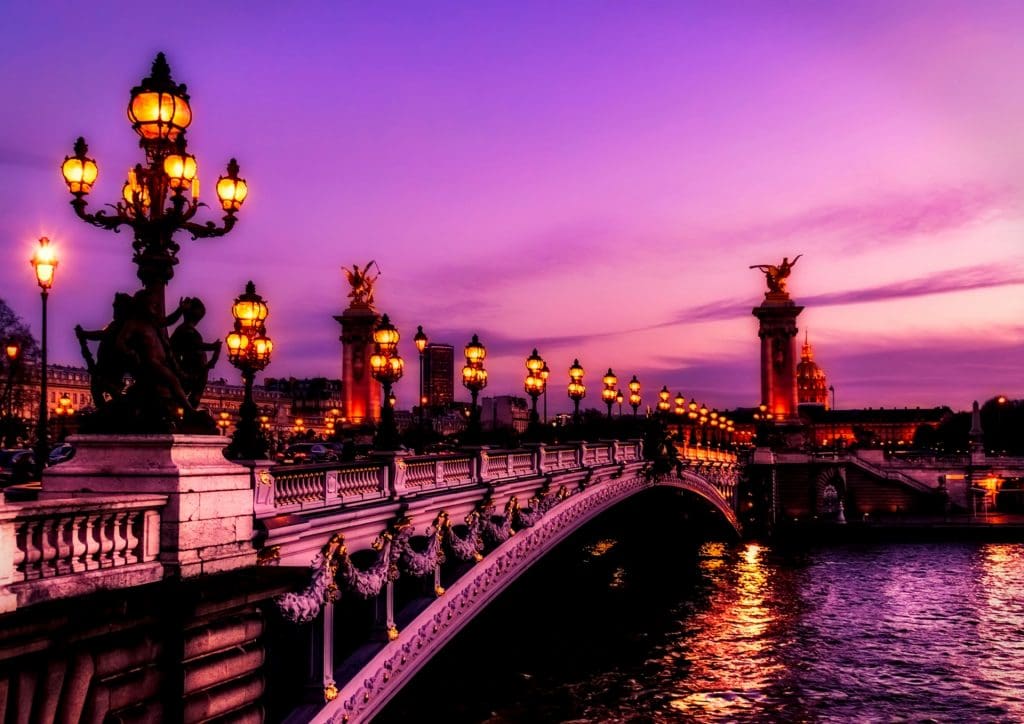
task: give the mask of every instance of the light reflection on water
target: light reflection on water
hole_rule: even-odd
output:
[[[668,694],[667,709],[694,721],[811,720],[815,721],[912,720],[1024,721],[1024,548],[1020,545],[950,545],[899,545],[821,549],[796,563],[777,558],[764,548],[747,544],[721,566],[721,559],[701,558],[699,566],[706,597],[682,602],[679,630],[670,632],[645,663],[645,675],[654,690]],[[631,715],[670,717],[655,696],[632,712],[590,710],[593,719],[628,719]]]
[[[437,711],[447,722],[755,722],[1024,721],[1024,544],[892,544],[830,547],[783,555],[767,546],[747,544],[731,548],[718,543],[673,548],[672,537],[645,542],[642,525],[636,530],[604,530],[552,559],[485,613],[405,690],[381,721],[409,721],[428,702],[445,702]]]

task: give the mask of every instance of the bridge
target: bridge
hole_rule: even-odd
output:
[[[261,549],[262,561],[286,566],[311,565],[309,586],[276,599],[283,615],[292,622],[318,626],[324,698],[323,705],[299,707],[290,721],[355,722],[372,716],[421,666],[497,595],[544,554],[593,517],[640,491],[659,485],[677,488],[702,497],[738,532],[735,510],[739,470],[734,453],[706,450],[687,450],[678,469],[667,475],[652,475],[651,464],[643,459],[639,440],[555,446],[536,445],[526,450],[502,451],[481,449],[468,454],[396,458],[383,462],[277,468],[263,474],[256,488],[255,514],[265,534]],[[388,642],[355,669],[336,659],[334,641],[337,629],[334,608],[339,596],[383,597],[383,628]],[[395,587],[397,580],[426,581],[435,598],[399,628],[395,607]],[[345,680],[336,680],[338,670],[345,670]]]
[[[232,721],[263,721],[271,700],[293,702],[288,721],[359,721],[371,716],[467,622],[531,565],[586,522],[630,496],[656,486],[670,486],[702,499],[737,531],[736,506],[740,466],[734,452],[682,447],[676,466],[658,474],[637,440],[538,444],[515,450],[477,449],[425,456],[384,454],[350,463],[294,466],[229,463],[220,454],[224,438],[201,436],[82,436],[74,460],[48,470],[38,500],[0,504],[0,707],[23,720],[60,716],[100,721],[109,716],[143,720],[161,713],[167,720],[202,721],[230,715]],[[337,645],[351,623],[338,613],[358,601],[374,610],[374,628],[360,646]],[[275,690],[270,665],[302,670],[307,689]],[[305,651],[278,654],[272,632],[304,642]]]

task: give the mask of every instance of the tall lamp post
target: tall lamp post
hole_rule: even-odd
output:
[[[3,439],[0,439],[0,443],[7,447],[14,447],[16,435],[13,415],[14,403],[13,384],[16,370],[21,352],[21,344],[15,339],[11,339],[4,345],[4,351],[8,367],[8,375],[3,400],[3,411],[4,422]]]
[[[634,417],[636,417],[638,409],[642,401],[640,393],[641,389],[641,384],[637,378],[638,377],[634,374],[628,385],[630,391],[629,398],[629,403],[632,408]]]
[[[373,332],[373,338],[375,345],[375,352],[370,358],[372,376],[383,386],[381,413],[381,423],[376,442],[377,449],[387,451],[398,449],[399,443],[397,431],[394,420],[394,403],[392,399],[392,385],[402,377],[404,372],[404,361],[398,353],[399,332],[390,322],[388,315],[384,314]]]
[[[616,393],[615,401],[618,406],[618,415],[620,419],[622,416],[622,407],[625,397],[623,392],[620,388]]]
[[[266,458],[268,444],[258,421],[259,410],[253,399],[253,387],[255,375],[269,364],[273,346],[271,339],[266,334],[265,324],[268,314],[268,308],[263,298],[257,293],[253,282],[249,280],[243,294],[236,298],[232,307],[232,314],[235,320],[233,330],[226,338],[229,362],[242,372],[244,387],[244,397],[240,409],[234,436],[226,451],[228,457],[234,459],[253,460]]]
[[[686,399],[680,391],[676,396],[674,400],[675,405],[674,409],[674,413],[676,417],[677,425],[677,437],[681,443],[685,442],[683,439],[683,424],[686,417],[687,410],[686,407]]]
[[[89,212],[86,199],[98,177],[98,165],[88,154],[86,139],[79,137],[73,147],[73,155],[65,157],[61,169],[77,217],[94,226],[115,232],[126,226],[132,230],[133,261],[144,288],[136,302],[151,317],[162,346],[167,346],[164,321],[166,317],[165,288],[174,275],[180,247],[173,237],[182,230],[194,239],[220,237],[234,229],[237,214],[247,195],[247,182],[239,176],[239,165],[233,157],[215,184],[216,196],[224,213],[221,225],[211,221],[200,223],[193,220],[201,206],[196,158],[187,151],[186,131],[193,120],[187,87],[174,81],[164,55],[160,52],[152,63],[150,74],[131,90],[126,116],[138,134],[145,159],[130,170],[117,201],[106,209]],[[201,427],[210,427],[209,421],[192,417],[193,405],[179,383],[175,397],[162,397],[153,381],[166,374],[159,359],[126,355],[134,381],[135,395],[123,396],[131,408],[119,412],[102,424],[120,432],[124,427],[174,430],[181,419],[180,408]]]
[[[573,423],[579,425],[579,411],[580,401],[585,397],[586,389],[582,381],[584,376],[584,370],[580,364],[578,359],[574,359],[573,365],[569,368],[569,375],[570,381],[568,387],[568,397],[573,400],[574,406]]]
[[[617,378],[610,367],[602,379],[604,387],[602,391],[602,399],[605,403],[607,407],[607,414],[609,421],[612,416],[612,407],[616,399],[617,389],[616,391]]]
[[[38,285],[41,291],[42,313],[41,323],[40,398],[36,451],[36,473],[40,481],[49,455],[47,389],[47,303],[50,289],[53,285],[55,273],[58,263],[55,252],[48,238],[42,236],[31,261]]]
[[[480,411],[477,403],[479,392],[487,386],[487,372],[483,365],[486,354],[486,348],[479,340],[478,335],[474,334],[464,350],[466,363],[462,371],[462,380],[463,384],[471,394],[471,408],[466,437],[468,443],[475,444],[479,442],[481,435]]]
[[[419,402],[419,421],[421,429],[425,421],[425,408],[426,402],[425,389],[424,366],[425,350],[428,343],[428,337],[424,332],[422,326],[418,326],[417,331],[414,337],[414,343],[419,356],[419,368],[418,372],[419,382],[418,400]]]
[[[543,397],[544,401],[543,406],[543,421],[546,426],[548,421],[547,402],[547,381],[550,375],[550,369],[545,361],[539,373],[540,378],[543,382]]]
[[[526,360],[527,375],[525,379],[524,388],[526,392],[530,397],[532,403],[531,408],[530,427],[535,429],[539,423],[539,416],[537,410],[537,401],[539,396],[545,392],[546,384],[541,372],[545,365],[544,360],[538,355],[538,351],[535,347],[531,354]]]

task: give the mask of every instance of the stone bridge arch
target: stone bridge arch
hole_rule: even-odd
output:
[[[440,650],[502,591],[548,552],[593,518],[636,494],[654,487],[667,487],[685,491],[702,499],[719,512],[734,531],[739,532],[739,524],[732,506],[735,493],[736,467],[711,471],[685,469],[669,475],[652,477],[646,464],[636,464],[628,468],[608,469],[585,476],[578,480],[574,490],[564,485],[548,498],[552,502],[524,527],[509,535],[436,598],[400,631],[396,629],[388,643],[347,682],[329,682],[325,692],[326,703],[319,711],[307,713],[312,721],[351,724],[371,718]],[[331,583],[330,574],[338,569],[326,555],[314,565],[314,582],[308,592],[320,597]],[[333,628],[331,603],[324,605],[322,619]],[[495,493],[496,503],[502,503],[501,497]]]

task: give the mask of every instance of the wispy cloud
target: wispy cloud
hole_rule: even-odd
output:
[[[935,235],[981,223],[1014,212],[1020,206],[1020,193],[1011,187],[980,184],[969,184],[957,187],[937,187],[910,194],[889,194],[848,203],[818,206],[787,217],[742,229],[724,231],[720,236],[735,243],[750,244],[779,239],[799,239],[803,237],[814,237],[817,243],[830,240],[837,244],[836,251],[852,251],[878,245],[910,240],[923,235]]]
[[[938,272],[917,278],[859,289],[842,290],[800,297],[799,302],[808,306],[823,307],[866,303],[1024,284],[1024,272],[1019,259],[1005,265],[989,264],[972,266]],[[735,318],[748,315],[753,304],[749,298],[730,298],[716,301],[680,311],[668,324],[716,321]]]

